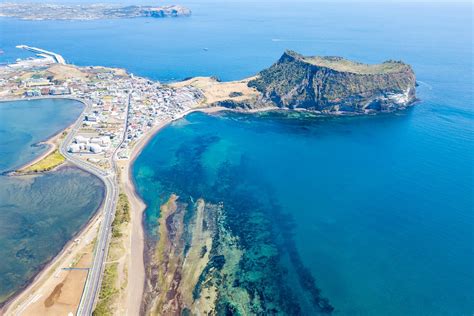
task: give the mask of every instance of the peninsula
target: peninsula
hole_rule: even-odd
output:
[[[123,6],[108,4],[89,4],[85,5],[41,3],[0,3],[0,17],[11,17],[26,20],[90,20],[105,19],[149,17],[154,18],[175,17],[190,16],[191,12],[188,8],[178,5],[154,6],[143,6],[139,5]]]
[[[136,194],[130,175],[130,166],[143,147],[161,127],[194,111],[215,111],[232,109],[237,111],[304,110],[326,116],[348,114],[371,114],[405,109],[415,102],[415,76],[410,66],[402,62],[389,61],[378,65],[369,65],[353,62],[337,57],[306,57],[291,51],[286,51],[275,64],[250,78],[231,82],[221,82],[215,78],[199,77],[167,85],[130,74],[122,69],[68,65],[59,54],[35,48],[38,57],[0,67],[0,100],[10,100],[59,97],[78,99],[86,105],[83,113],[61,138],[52,143],[51,155],[45,157],[46,161],[37,161],[30,170],[49,170],[66,161],[94,174],[105,182],[107,193],[102,210],[65,254],[56,258],[56,264],[50,265],[36,282],[6,305],[5,314],[15,314],[19,311],[32,314],[62,312],[66,305],[50,303],[62,297],[57,285],[82,289],[70,302],[69,309],[77,309],[79,314],[90,315],[95,309],[97,314],[137,314],[141,311],[152,313],[168,305],[170,313],[179,311],[222,312],[229,306],[220,304],[217,297],[226,297],[230,303],[235,297],[253,298],[253,286],[243,284],[237,287],[237,275],[226,274],[245,259],[237,240],[244,238],[231,235],[224,224],[226,220],[220,206],[201,200],[196,205],[196,217],[188,227],[183,219],[190,218],[175,195],[163,207],[159,230],[160,240],[158,244],[145,247],[142,224],[143,203]],[[83,264],[91,266],[86,281],[68,281],[59,266],[75,266],[77,259],[74,255],[81,249],[89,249],[90,256]],[[267,301],[255,302],[248,300],[239,311],[246,313],[251,307],[261,312],[274,310],[291,311],[295,306],[285,303],[286,297],[267,297]],[[313,280],[301,274],[305,282],[297,286],[311,289],[311,302],[320,313],[329,314],[334,309],[324,296],[320,294]],[[266,266],[270,274],[274,252],[253,262],[252,267]],[[183,234],[190,238],[190,249],[184,258],[182,245],[175,239]],[[169,218],[173,218],[173,228],[164,224]],[[226,282],[213,284],[212,280],[221,280],[225,277]],[[208,226],[202,227],[200,223],[204,217]],[[169,273],[176,273],[181,278],[175,278]],[[158,284],[158,279],[171,281]],[[92,256],[93,242],[97,250]],[[86,244],[79,240],[90,240]]]
[[[346,115],[371,114],[383,112],[391,112],[404,109],[414,104],[416,100],[415,91],[416,81],[414,72],[410,66],[400,61],[387,61],[380,64],[371,65],[350,61],[340,57],[307,57],[292,51],[286,51],[277,62],[267,69],[261,71],[254,77],[239,81],[229,82],[222,82],[208,78],[194,78],[177,85],[192,85],[202,90],[209,103],[233,109],[260,110],[272,108],[283,109],[305,110],[324,115]]]

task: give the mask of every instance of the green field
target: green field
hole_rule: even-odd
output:
[[[56,167],[60,165],[65,162],[65,158],[57,149],[43,159],[26,168],[21,171],[23,172],[42,172],[51,170]]]

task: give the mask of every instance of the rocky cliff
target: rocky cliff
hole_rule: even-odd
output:
[[[410,66],[400,61],[387,61],[381,64],[370,65],[354,62],[338,57],[306,57],[292,51],[286,51],[277,62],[267,69],[261,71],[255,79],[249,81],[248,86],[256,89],[262,94],[261,98],[263,102],[268,102],[282,108],[300,108],[328,113],[335,113],[348,112],[355,113],[388,112],[407,107],[415,101],[415,74]]]

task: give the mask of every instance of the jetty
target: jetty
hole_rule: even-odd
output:
[[[32,52],[38,55],[39,56],[45,56],[45,55],[53,58],[56,63],[65,65],[66,63],[65,59],[60,55],[56,53],[39,48],[29,46],[25,45],[17,45],[16,48],[27,50]]]

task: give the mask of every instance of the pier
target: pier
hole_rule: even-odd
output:
[[[60,55],[53,52],[48,51],[40,48],[32,47],[25,45],[19,45],[15,47],[17,48],[27,50],[32,52],[40,56],[45,55],[52,57],[55,61],[56,63],[65,65],[66,63],[65,59]]]

